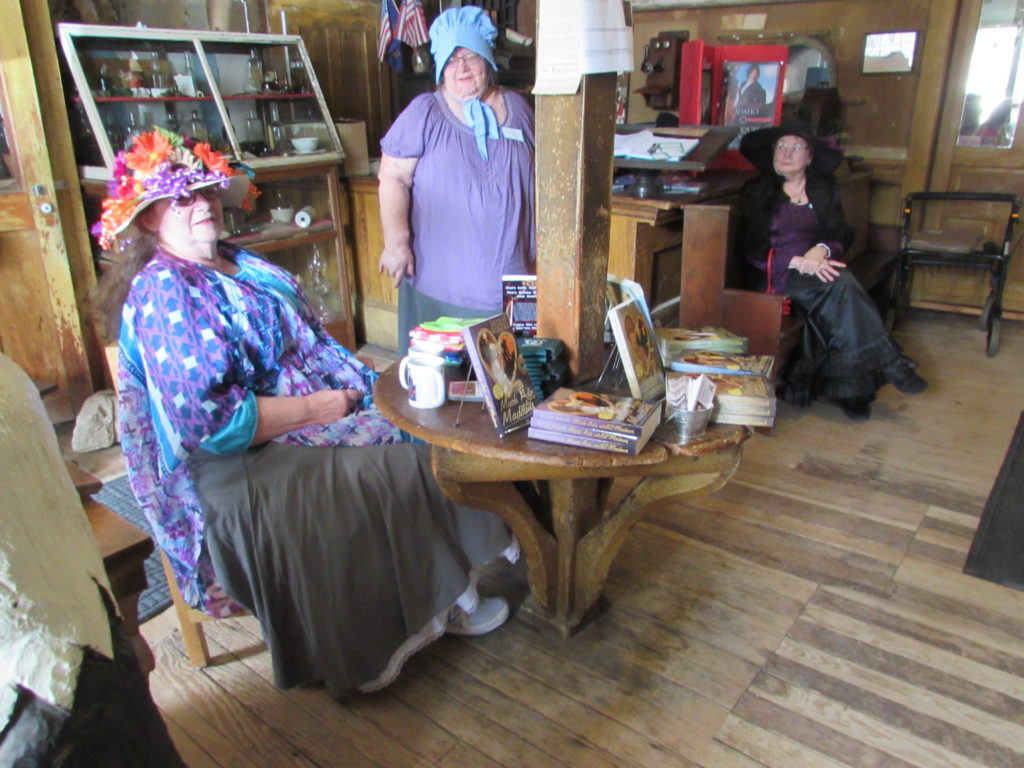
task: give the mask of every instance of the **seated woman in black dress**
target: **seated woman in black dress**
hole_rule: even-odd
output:
[[[781,394],[790,404],[807,405],[821,395],[840,405],[849,418],[862,421],[870,418],[870,405],[878,388],[891,381],[902,393],[917,394],[926,390],[927,382],[915,372],[916,363],[902,353],[901,347],[889,336],[875,305],[842,260],[854,233],[845,221],[837,182],[833,174],[843,159],[842,153],[801,127],[787,126],[762,129],[744,135],[739,149],[762,173],[743,187],[740,244],[751,272],[753,288],[787,295],[806,319],[804,342],[783,373]]]

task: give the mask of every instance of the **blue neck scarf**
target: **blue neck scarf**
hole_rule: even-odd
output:
[[[478,98],[464,100],[455,98],[463,107],[463,114],[467,124],[474,133],[478,150],[484,161],[489,159],[487,143],[488,138],[496,140],[499,138],[497,118],[492,108]]]

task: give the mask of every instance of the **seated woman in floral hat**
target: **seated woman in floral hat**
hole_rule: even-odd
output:
[[[926,381],[915,372],[917,364],[902,353],[902,349],[887,332],[875,305],[842,260],[854,232],[847,226],[834,173],[844,158],[842,153],[800,125],[760,129],[743,135],[739,150],[762,174],[746,184],[742,192],[740,246],[753,275],[753,288],[787,295],[806,317],[803,345],[783,373],[781,394],[790,404],[807,405],[822,395],[839,404],[848,418],[859,421],[870,419],[870,405],[880,387],[890,381],[904,394],[917,394],[926,390]]]
[[[252,253],[221,242],[224,203],[251,200],[255,193],[246,176],[208,146],[159,129],[136,138],[130,150],[119,155],[95,235],[116,261],[103,277],[101,301],[119,330],[119,419],[130,484],[171,564],[185,600],[212,616],[228,616],[244,607],[257,616],[272,657],[276,685],[284,688],[321,680],[335,695],[383,687],[394,679],[406,657],[446,631],[478,635],[501,626],[509,612],[505,599],[477,596],[473,568],[502,554],[514,561],[519,549],[504,524],[491,514],[450,503],[432,477],[427,446],[413,444],[373,406],[374,374],[324,332],[295,277]]]

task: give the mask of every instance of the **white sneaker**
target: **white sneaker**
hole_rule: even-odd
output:
[[[454,634],[476,636],[488,633],[498,628],[507,620],[509,613],[509,607],[507,601],[501,597],[487,597],[479,600],[477,609],[469,615],[458,606],[453,607],[450,612],[446,632]]]

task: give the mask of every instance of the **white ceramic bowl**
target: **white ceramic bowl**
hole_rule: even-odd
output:
[[[294,209],[290,207],[285,208],[277,207],[270,210],[271,219],[276,222],[283,223],[291,223],[294,216]]]
[[[320,140],[316,137],[302,137],[300,138],[292,138],[291,142],[296,151],[301,152],[313,152],[318,146]]]

